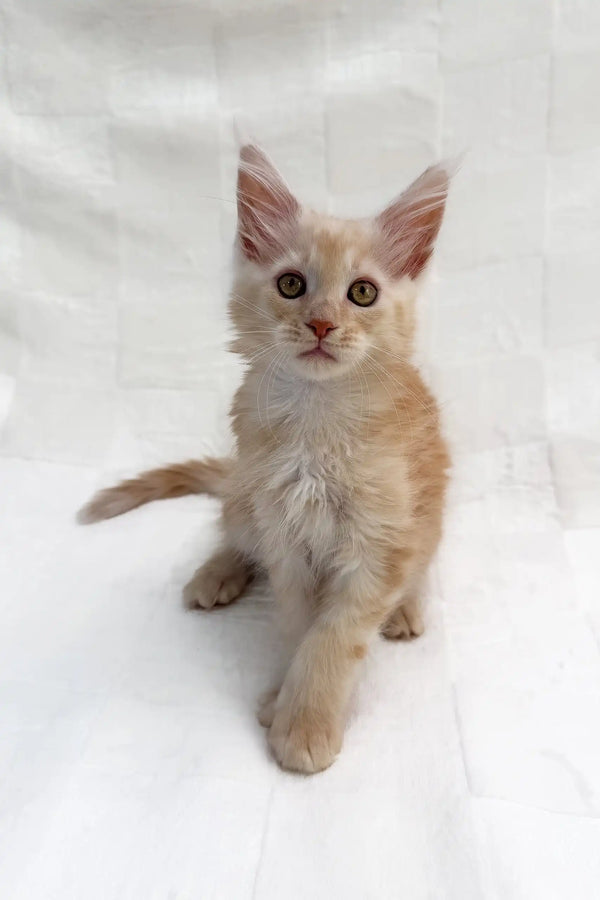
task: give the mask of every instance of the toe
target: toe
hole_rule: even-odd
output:
[[[341,730],[333,725],[322,722],[318,725],[311,721],[312,716],[307,716],[300,712],[296,718],[290,723],[281,718],[279,712],[275,717],[268,736],[269,745],[274,756],[283,769],[306,774],[313,774],[328,768],[335,760],[341,748]]]
[[[405,640],[422,635],[424,631],[424,625],[422,617],[418,609],[399,607],[394,613],[382,629],[382,633],[385,638],[392,640]]]
[[[272,725],[275,713],[275,706],[279,690],[275,689],[269,691],[262,696],[259,701],[259,705],[257,713],[258,722],[264,727],[269,729]]]

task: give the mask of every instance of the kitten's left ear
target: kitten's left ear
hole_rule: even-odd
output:
[[[241,147],[237,188],[238,234],[241,250],[247,259],[260,263],[270,263],[289,246],[301,207],[287,187],[282,177],[263,151],[255,145],[248,144]]]
[[[433,251],[435,241],[442,222],[451,174],[455,167],[444,162],[429,168],[405,190],[403,194],[374,219],[378,230],[378,253],[382,266],[394,278],[400,278],[407,274],[411,279],[417,277],[425,267]]]

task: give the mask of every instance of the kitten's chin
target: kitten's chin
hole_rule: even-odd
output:
[[[291,367],[295,373],[308,380],[317,381],[325,381],[345,374],[351,366],[349,362],[331,353],[325,353],[307,352],[293,356],[289,361]]]

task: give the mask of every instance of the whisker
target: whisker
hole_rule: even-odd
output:
[[[241,304],[254,313],[261,315],[268,320],[278,324],[277,319],[272,314],[261,308],[247,298],[240,295],[232,291],[230,294],[230,298]]]
[[[272,341],[267,343],[256,349],[253,353],[249,354],[246,358],[247,361],[252,361],[256,359],[273,348],[279,346],[278,342]]]
[[[386,385],[379,375],[375,369],[370,369],[371,373],[375,376],[382,386],[386,392],[394,408],[396,415],[398,423],[400,429],[402,429],[402,425],[396,404],[391,394]],[[411,441],[413,440],[412,423],[411,424]],[[372,358],[368,358],[373,362]]]
[[[266,347],[258,351],[254,354],[246,359],[249,364],[250,364],[251,368],[260,360],[267,356],[271,352],[277,349],[278,344],[274,342]]]
[[[261,377],[257,390],[257,410],[261,427],[265,427],[262,418],[260,406],[261,404],[261,391],[263,382],[266,376],[269,372],[275,361],[280,357],[278,353],[269,363],[265,369]],[[265,412],[267,412],[267,425],[268,423],[268,413],[265,406]]]
[[[408,394],[413,397],[414,400],[420,404],[425,411],[433,415],[437,414],[437,410],[435,406],[428,405],[407,385],[397,379],[384,369],[388,377],[392,380],[404,391]],[[406,360],[383,347],[374,344],[374,349],[388,354],[395,359],[405,364],[406,364]]]
[[[369,439],[369,432],[371,417],[371,403],[370,388],[368,380],[366,376],[362,367],[362,363],[360,361],[358,365],[359,374],[361,381],[361,399],[362,397],[362,387],[363,381],[366,388],[367,394],[368,405],[368,409],[366,421],[367,427],[367,442]],[[362,414],[362,407],[361,409],[361,416]]]
[[[266,415],[268,428],[271,435],[276,442],[281,443],[275,435],[272,429],[269,417],[269,391],[277,372],[281,365],[281,362],[285,355],[285,351],[281,350],[276,359],[275,365],[273,366],[270,378],[267,382],[266,399]]]
[[[399,384],[393,376],[376,360],[367,353],[367,355],[370,360],[379,370],[383,374],[385,378],[391,379],[394,383],[402,389],[404,386]],[[411,431],[411,441],[414,435],[413,430],[413,422],[409,412],[407,404],[402,396],[398,397],[401,401],[410,425]]]
[[[240,330],[236,329],[236,335],[263,334],[272,334],[272,331],[270,329],[252,330]]]

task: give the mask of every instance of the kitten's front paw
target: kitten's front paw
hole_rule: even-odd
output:
[[[342,732],[338,727],[327,722],[320,716],[309,710],[301,710],[291,718],[283,712],[276,712],[268,737],[269,745],[278,763],[285,769],[306,774],[312,774],[326,769],[333,763],[341,748],[342,740]]]

